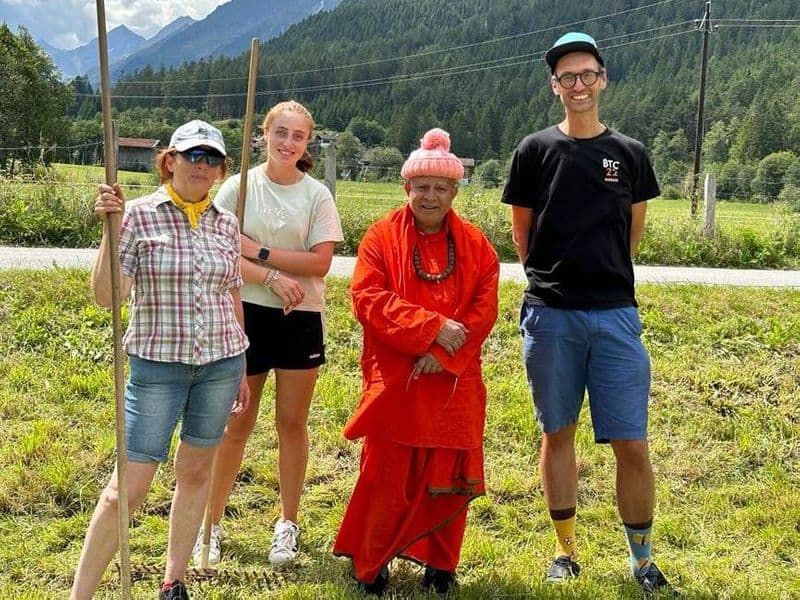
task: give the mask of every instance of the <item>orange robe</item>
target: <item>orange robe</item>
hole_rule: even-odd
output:
[[[348,440],[365,437],[359,477],[334,546],[334,554],[351,556],[358,580],[372,583],[381,568],[397,555],[447,571],[455,571],[463,538],[468,503],[484,492],[482,443],[485,418],[486,391],[481,376],[480,350],[497,317],[498,258],[484,233],[449,210],[441,232],[426,235],[417,232],[408,204],[372,225],[360,244],[351,289],[354,311],[363,327],[362,392],[360,404],[343,431]],[[463,323],[469,331],[466,342],[452,357],[434,341],[447,317]],[[453,238],[457,263],[453,274],[440,282],[425,281],[416,274],[412,259],[414,246],[418,247],[423,270],[429,273],[443,272],[448,262],[448,234]],[[444,372],[410,377],[417,358],[431,351],[443,366]]]

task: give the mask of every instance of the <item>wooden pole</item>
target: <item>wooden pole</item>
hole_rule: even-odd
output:
[[[709,35],[712,29],[711,18],[711,2],[710,0],[705,3],[705,11],[702,22],[703,32],[703,38],[700,81],[696,121],[695,142],[692,185],[691,205],[690,210],[693,217],[697,214],[698,203],[697,198],[697,188],[699,183],[700,169],[702,150],[702,144],[704,133],[704,108],[706,85],[708,58],[708,49]]]
[[[247,95],[244,126],[241,164],[239,193],[236,212],[241,232],[243,228],[247,186],[247,179],[250,161],[251,134],[253,126],[253,120],[256,80],[258,68],[259,42],[257,38],[252,38],[251,45]]]
[[[122,343],[122,326],[120,278],[120,268],[118,252],[121,214],[107,213],[104,223],[108,237],[106,260],[110,262],[112,305],[113,357],[115,392],[116,422],[116,467],[118,483],[118,526],[120,565],[121,597],[125,600],[131,599],[128,498],[127,487],[127,467],[124,412],[124,353]],[[104,0],[96,0],[97,12],[99,60],[100,65],[102,109],[104,138],[104,155],[106,183],[111,186],[116,185],[116,154],[114,130],[112,121],[105,10]]]
[[[236,214],[241,232],[243,229],[245,204],[246,206],[247,179],[250,160],[250,151],[256,81],[258,66],[259,43],[257,38],[252,38],[248,80],[248,86],[244,124],[239,193],[237,200]],[[215,487],[218,450],[214,456],[211,469],[212,477],[204,515],[200,565],[200,569],[209,569],[210,538],[212,523],[213,501],[215,494]]]

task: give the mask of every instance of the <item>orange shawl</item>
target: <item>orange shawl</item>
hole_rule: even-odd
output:
[[[363,326],[362,395],[357,411],[345,427],[344,434],[349,439],[375,435],[409,446],[467,449],[482,447],[486,394],[481,375],[480,350],[497,317],[497,295],[499,268],[497,255],[484,233],[449,210],[445,222],[454,241],[456,256],[456,294],[450,303],[443,306],[432,292],[437,283],[421,280],[414,271],[412,255],[417,238],[412,210],[407,204],[372,225],[361,242],[351,288],[354,312]],[[470,332],[465,343],[453,357],[434,341],[447,317],[464,324]],[[444,367],[443,373],[422,375],[417,380],[410,377],[416,358],[431,351]]]

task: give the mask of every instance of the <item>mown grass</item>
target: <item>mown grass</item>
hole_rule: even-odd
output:
[[[689,201],[657,199],[649,203],[647,227],[637,258],[639,264],[681,265],[742,268],[800,268],[800,215],[781,205],[760,205],[731,202],[719,202],[717,213],[717,232],[711,239],[701,236],[701,220],[689,218]],[[100,237],[100,226],[90,209],[97,182],[105,178],[101,168],[69,165],[55,165],[44,178],[33,181],[2,181],[0,187],[0,244],[80,247],[96,245]],[[337,186],[337,205],[341,216],[345,240],[336,251],[341,254],[354,255],[366,228],[390,209],[401,205],[405,198],[402,185],[393,183],[361,183],[338,181]],[[464,186],[455,202],[456,209],[486,232],[504,261],[515,261],[517,257],[510,236],[510,209],[500,203],[500,190]],[[155,189],[156,182],[153,174],[120,172],[119,179],[125,186],[128,197],[133,198]]]
[[[800,292],[682,286],[643,286],[638,289],[647,344],[653,357],[651,439],[658,494],[654,547],[660,566],[689,598],[800,598],[800,323]],[[66,595],[93,505],[112,468],[114,447],[109,313],[91,302],[85,270],[0,271],[0,596],[6,598],[62,598]],[[489,403],[486,433],[487,496],[473,503],[459,573],[459,598],[640,598],[628,577],[625,541],[614,506],[614,466],[609,447],[594,445],[585,413],[577,435],[580,474],[578,534],[583,572],[579,580],[563,589],[543,586],[541,578],[553,548],[553,538],[539,487],[536,451],[539,440],[521,364],[517,317],[522,287],[506,283],[501,287],[500,318],[483,351]],[[288,583],[274,588],[233,580],[193,585],[195,598],[357,598],[346,560],[335,559],[329,552],[358,468],[359,445],[343,440],[340,431],[358,400],[360,331],[349,310],[345,279],[329,281],[328,365],[322,370],[311,413],[311,457],[302,508],[302,552],[296,565],[283,572]],[[275,433],[267,400],[225,520],[230,536],[222,566],[255,568],[271,574],[267,561],[271,527],[278,513]],[[134,563],[163,564],[173,472],[162,467],[142,510],[134,516],[131,537]],[[418,591],[419,568],[400,564],[393,574],[390,591],[397,597],[424,598]],[[136,598],[153,598],[157,578],[134,584]],[[98,598],[117,597],[116,575],[109,571]]]

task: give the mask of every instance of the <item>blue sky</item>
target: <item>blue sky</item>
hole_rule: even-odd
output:
[[[36,39],[45,41],[59,48],[70,49],[86,43],[97,35],[96,0],[0,0],[0,21],[5,22],[14,30],[20,25],[25,26]],[[150,37],[166,24],[181,16],[187,15],[195,19],[202,19],[218,5],[225,3],[229,0],[104,0],[108,30],[123,24],[140,35]]]

